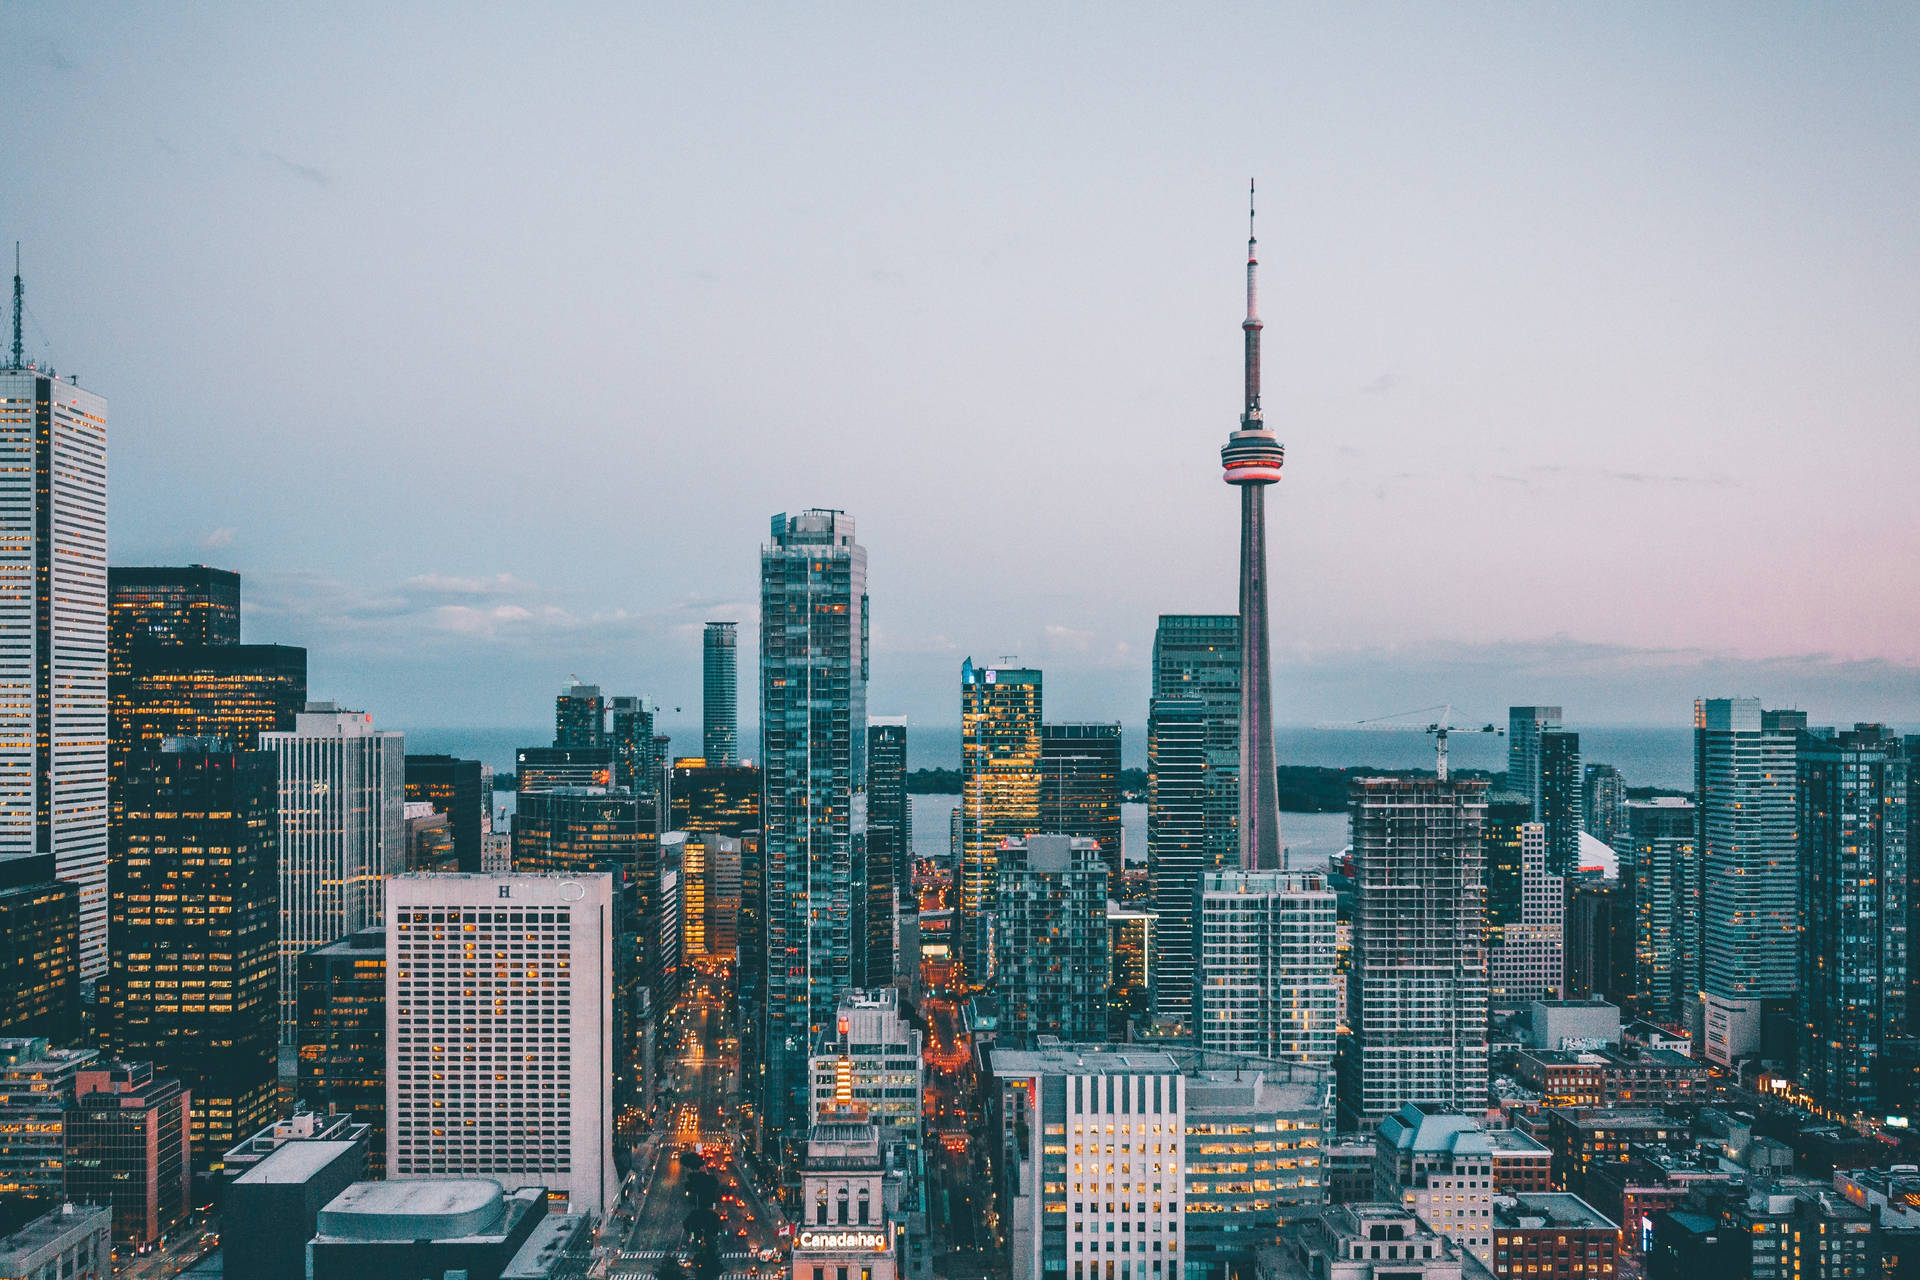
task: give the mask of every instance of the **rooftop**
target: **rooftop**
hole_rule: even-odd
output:
[[[493,1180],[480,1178],[356,1181],[319,1212],[315,1238],[352,1241],[384,1241],[445,1240],[501,1234],[510,1222],[503,1187]]]
[[[235,1185],[284,1184],[298,1184],[306,1182],[341,1156],[361,1145],[354,1141],[297,1139],[287,1141],[235,1181]]]
[[[77,1230],[108,1229],[112,1210],[105,1206],[65,1204],[37,1218],[0,1240],[0,1261],[10,1262],[22,1258],[57,1242]]]
[[[1494,1219],[1497,1225],[1524,1228],[1589,1229],[1617,1231],[1619,1227],[1575,1194],[1566,1193],[1520,1193],[1512,1196],[1496,1196],[1493,1202]]]
[[[1549,1149],[1533,1137],[1517,1129],[1507,1128],[1503,1129],[1483,1129],[1482,1133],[1490,1148],[1496,1153],[1550,1155]]]
[[[1409,1103],[1380,1123],[1377,1133],[1397,1150],[1436,1154],[1446,1152],[1455,1155],[1491,1155],[1492,1150],[1477,1119],[1460,1112],[1417,1103]]]
[[[1171,1075],[1180,1073],[1179,1065],[1166,1050],[1120,1045],[1098,1044],[1068,1044],[1048,1036],[1040,1036],[1034,1050],[1006,1050],[995,1048],[991,1057],[995,1076],[1059,1074],[1114,1074]]]
[[[501,1274],[501,1280],[546,1280],[553,1273],[555,1265],[589,1226],[588,1216],[581,1214],[553,1214],[541,1220]]]

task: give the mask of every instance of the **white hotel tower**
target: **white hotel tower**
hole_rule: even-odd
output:
[[[315,702],[296,716],[294,731],[261,733],[259,746],[278,755],[280,940],[280,1039],[284,1050],[295,1042],[297,1026],[296,983],[299,954],[381,923],[384,880],[405,869],[404,807],[405,759],[402,733],[374,730],[369,713],[343,710],[331,702]]]
[[[491,1177],[508,1187],[541,1184],[567,1200],[567,1211],[604,1215],[614,1205],[617,1184],[612,1157],[612,877],[607,874],[438,874],[405,874],[390,881],[387,908],[387,1169],[389,1178]]]
[[[98,980],[107,968],[107,407],[104,398],[23,359],[21,332],[22,286],[16,262],[13,342],[9,358],[0,368],[0,860],[40,859],[47,871],[34,877],[74,882],[79,892],[79,958],[82,980]]]

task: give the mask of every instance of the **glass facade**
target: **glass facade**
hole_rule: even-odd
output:
[[[1109,871],[1109,897],[1119,898],[1123,872],[1123,850],[1120,777],[1122,754],[1122,731],[1118,723],[1070,723],[1042,725],[1042,742],[1039,831],[1095,839]]]
[[[410,802],[429,802],[436,813],[448,815],[456,869],[465,872],[480,872],[481,842],[487,810],[493,799],[483,783],[483,770],[480,761],[459,759],[446,755],[409,755],[405,757],[406,780],[405,797]]]
[[[738,764],[737,622],[717,621],[705,624],[703,636],[703,756],[711,764],[722,767]]]
[[[1040,768],[1042,745],[1042,673],[1035,668],[976,668],[969,657],[961,669],[962,728],[961,860],[955,879],[957,890],[955,935],[967,983],[980,989],[991,983],[994,952],[991,915],[996,895],[998,850],[1003,842],[1039,831]]]
[[[377,1179],[384,1176],[387,1151],[386,1126],[386,931],[382,926],[357,932],[336,942],[304,953],[298,960],[298,1036],[297,1073],[299,1098],[315,1110],[351,1114],[367,1126],[367,1177]]]

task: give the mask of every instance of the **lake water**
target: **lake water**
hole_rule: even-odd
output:
[[[1303,869],[1325,868],[1332,856],[1348,845],[1348,816],[1344,813],[1282,813],[1281,818],[1282,841],[1288,851],[1288,866]],[[912,795],[913,846],[917,857],[944,860],[950,856],[950,822],[959,798],[955,795]],[[1126,804],[1122,806],[1123,840],[1128,864],[1145,865],[1147,849],[1146,830],[1146,804]]]

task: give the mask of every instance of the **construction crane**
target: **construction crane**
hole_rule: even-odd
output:
[[[1395,731],[1422,732],[1434,737],[1436,752],[1436,773],[1439,780],[1446,781],[1449,775],[1448,749],[1449,735],[1457,732],[1503,735],[1506,730],[1490,722],[1477,727],[1452,724],[1453,710],[1451,704],[1441,704],[1330,727]],[[1387,722],[1402,720],[1411,716],[1422,716],[1438,711],[1439,717],[1424,724],[1395,724]]]

